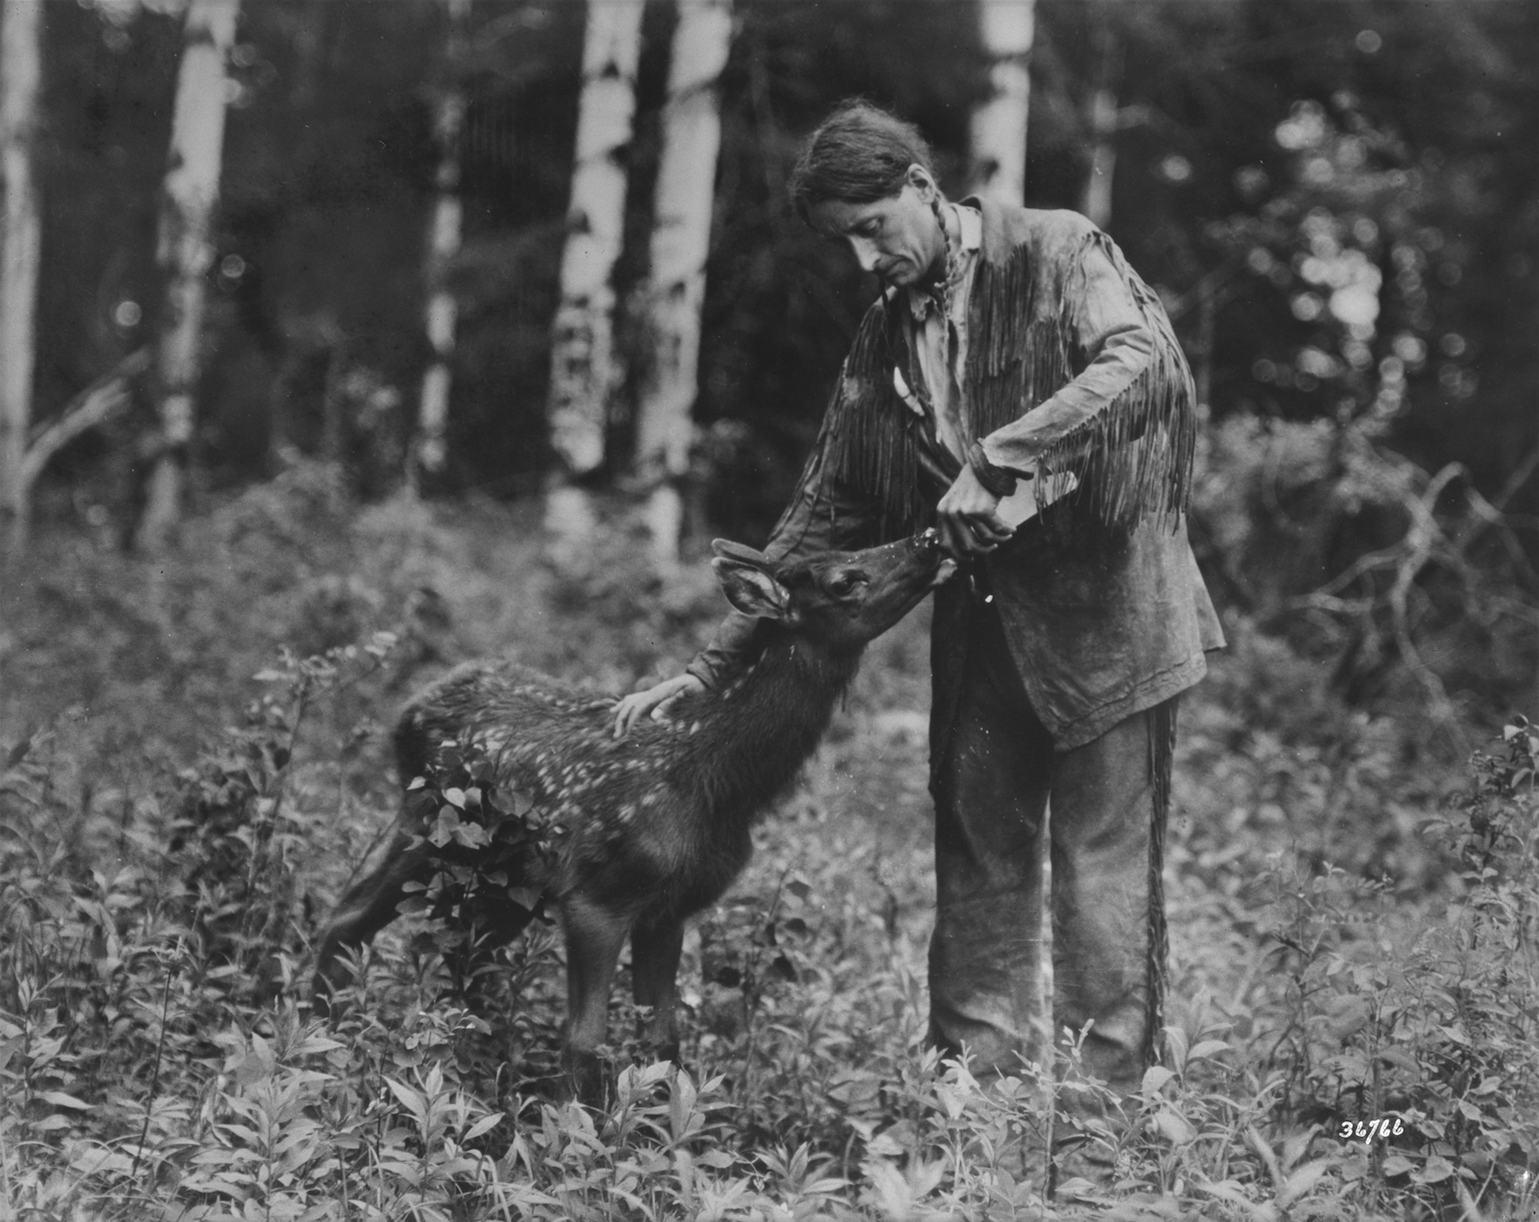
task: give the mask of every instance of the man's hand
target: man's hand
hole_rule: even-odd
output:
[[[944,546],[949,553],[956,557],[989,552],[1012,536],[1013,530],[999,516],[997,510],[1001,498],[984,488],[970,467],[964,467],[953,484],[940,501],[937,509],[938,523]]]
[[[696,676],[686,673],[659,683],[648,689],[622,697],[616,708],[614,738],[622,738],[639,719],[649,713],[654,720],[666,720],[674,704],[679,700],[692,694],[705,690],[705,684]]]

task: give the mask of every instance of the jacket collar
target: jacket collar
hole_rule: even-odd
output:
[[[1022,238],[1020,231],[1027,210],[1000,203],[987,196],[972,195],[958,202],[964,205],[975,208],[981,213],[982,221],[981,257],[990,264],[997,265],[1006,263],[1014,253]]]

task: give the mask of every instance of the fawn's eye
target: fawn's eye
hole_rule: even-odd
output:
[[[868,578],[862,573],[855,570],[847,570],[836,574],[831,578],[828,584],[830,592],[837,595],[846,595],[868,584]]]

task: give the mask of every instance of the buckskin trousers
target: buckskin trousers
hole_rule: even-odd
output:
[[[954,721],[931,771],[936,815],[937,913],[929,960],[932,1042],[948,1054],[968,1048],[976,1074],[1019,1072],[1023,1059],[1043,1063],[1043,1039],[1091,1026],[1083,1045],[1085,1068],[1124,1096],[1137,1091],[1160,1025],[1167,945],[1160,878],[1177,698],[1130,717],[1085,746],[1058,753],[1029,702],[995,610],[976,602],[966,617],[968,644]],[[1041,996],[1039,966],[1044,945],[1041,856],[1036,845],[1049,809],[1053,973],[1050,1006]]]

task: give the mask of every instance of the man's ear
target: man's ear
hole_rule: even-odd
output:
[[[924,201],[928,202],[939,190],[938,185],[930,172],[917,163],[912,163],[908,168],[906,178],[908,184],[914,187]]]
[[[736,609],[749,616],[774,620],[784,620],[789,608],[789,592],[758,563],[719,556],[711,561],[712,567],[730,604]]]

